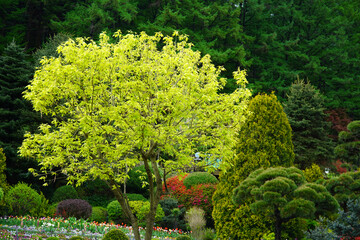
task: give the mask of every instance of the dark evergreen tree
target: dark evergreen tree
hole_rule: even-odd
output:
[[[287,115],[292,128],[295,157],[295,165],[304,170],[309,167],[314,163],[320,165],[325,165],[331,162],[333,158],[332,152],[333,146],[332,140],[328,136],[330,129],[330,123],[326,121],[326,117],[323,97],[310,83],[306,83],[302,80],[297,80],[290,87],[287,101],[284,105],[284,110]]]
[[[322,180],[323,184],[327,189],[336,199],[340,205],[343,210],[347,211],[347,205],[346,205],[349,200],[352,200],[360,197],[360,172],[356,171],[358,172],[347,172],[323,181]]]
[[[360,121],[351,121],[347,126],[348,131],[343,131],[339,133],[339,143],[335,148],[334,152],[335,152],[336,157],[340,158],[343,162],[345,162],[349,163],[353,165],[357,168],[360,167]]]
[[[359,12],[358,4],[351,1],[330,0],[325,2],[321,0],[305,1],[295,0],[291,1],[269,0],[248,0],[241,3],[242,24],[245,35],[254,41],[244,43],[245,48],[251,52],[247,57],[253,62],[249,69],[248,79],[255,92],[266,92],[275,91],[280,98],[285,98],[286,91],[291,84],[298,76],[305,79],[311,79],[313,84],[325,95],[327,106],[333,108],[345,107],[353,115],[359,115],[360,94],[359,79],[359,48],[358,33],[359,17],[355,17]]]
[[[15,42],[11,42],[5,49],[3,53],[0,57],[0,141],[0,145],[3,149],[7,160],[7,171],[6,171],[8,182],[13,185],[19,181],[24,181],[29,177],[28,168],[31,167],[35,167],[30,162],[19,159],[17,154],[18,148],[21,144],[23,140],[23,136],[26,130],[35,130],[40,117],[32,111],[31,103],[22,98],[22,93],[32,77],[33,69],[23,48],[19,47]]]
[[[248,109],[249,114],[239,132],[239,137],[237,147],[237,156],[233,161],[228,163],[228,167],[224,170],[220,176],[220,181],[213,196],[214,211],[212,215],[214,219],[217,236],[221,239],[258,239],[264,234],[271,224],[270,220],[263,217],[252,214],[248,204],[244,204],[239,207],[231,201],[232,190],[253,171],[259,168],[266,168],[274,166],[284,166],[288,167],[292,166],[294,158],[293,145],[291,139],[291,127],[281,105],[274,94],[268,95],[265,94],[256,96],[250,101]]]
[[[261,169],[252,172],[233,192],[233,201],[237,204],[243,204],[251,200],[255,201],[249,205],[251,209],[255,214],[264,214],[270,216],[273,220],[276,240],[281,240],[282,225],[292,219],[299,217],[312,219],[320,215],[330,216],[331,214],[336,212],[339,206],[336,200],[329,193],[324,186],[313,183],[307,183],[304,175],[302,171],[294,167],[288,168],[279,167],[275,168]]]
[[[70,38],[73,37],[69,34],[59,33],[50,38],[49,38],[47,42],[43,44],[43,46],[33,53],[33,57],[35,61],[35,67],[40,67],[40,61],[44,56],[48,58],[55,57],[59,57],[59,53],[57,51],[58,46],[62,43],[66,41]]]
[[[51,24],[52,29],[58,32],[66,32],[72,34],[77,37],[97,37],[101,32],[106,31],[109,33],[116,31],[120,29],[125,32],[128,30],[136,30],[134,24],[134,20],[137,14],[137,5],[136,1],[120,0],[93,0],[91,1],[79,1],[74,7],[74,8],[66,12],[64,20],[60,19],[52,19]]]
[[[26,22],[25,15],[26,10],[25,1],[21,0],[10,0],[6,1],[1,1],[0,8],[0,54],[9,43],[14,39],[18,42],[23,46],[25,45]]]

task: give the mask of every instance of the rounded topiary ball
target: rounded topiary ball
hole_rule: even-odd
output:
[[[6,195],[5,200],[6,204],[10,207],[12,216],[13,215],[24,216],[24,215],[31,214],[37,209],[40,207],[41,203],[41,198],[39,194],[33,189],[26,184],[24,183],[18,183],[18,184],[10,189]]]
[[[74,187],[70,185],[64,185],[66,186],[62,186],[56,189],[51,200],[52,203],[57,203],[67,199],[77,199],[78,197],[78,195]]]
[[[217,178],[213,175],[207,172],[193,172],[186,176],[186,177],[183,182],[187,189],[189,189],[193,186],[195,186],[201,184],[206,184],[210,183],[213,184],[217,184],[218,182]]]
[[[178,240],[191,240],[191,238],[189,236],[185,235],[181,236],[179,236],[175,239]]]
[[[111,230],[107,233],[104,235],[103,240],[129,240],[129,238],[125,233],[118,229],[114,229],[112,230]]]

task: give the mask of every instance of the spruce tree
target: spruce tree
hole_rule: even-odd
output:
[[[32,76],[33,67],[28,60],[28,56],[24,51],[24,49],[18,46],[15,42],[11,42],[4,50],[3,55],[0,56],[0,142],[0,147],[3,148],[7,161],[7,178],[10,184],[14,184],[22,180],[24,181],[29,175],[28,170],[29,166],[27,161],[20,161],[17,154],[18,148],[21,145],[25,131],[34,129],[36,124],[40,120],[32,110],[32,108],[29,102],[22,98],[22,93],[29,82]]]
[[[258,239],[266,232],[271,224],[270,220],[263,217],[252,214],[247,202],[240,206],[234,204],[231,200],[232,191],[253,171],[259,168],[268,168],[274,166],[281,166],[288,167],[292,165],[294,158],[293,145],[291,139],[291,127],[281,105],[274,94],[268,95],[265,94],[256,96],[250,101],[248,109],[250,112],[239,132],[237,148],[237,155],[232,162],[228,162],[228,167],[222,172],[219,183],[213,197],[214,209],[212,214],[215,222],[216,231],[220,239]]]
[[[333,160],[332,151],[333,145],[332,141],[329,137],[330,123],[326,121],[326,117],[323,97],[310,83],[307,83],[302,80],[296,80],[291,86],[287,97],[287,101],[284,105],[284,109],[289,119],[290,124],[292,128],[295,157],[295,165],[303,170],[309,167],[314,163],[320,165],[325,165]]]

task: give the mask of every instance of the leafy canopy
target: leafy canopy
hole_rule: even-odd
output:
[[[57,169],[67,176],[69,182],[78,181],[78,184],[89,179],[98,177],[104,180],[114,179],[118,182],[123,182],[127,174],[125,169],[129,170],[138,164],[145,154],[167,153],[175,158],[165,161],[165,166],[176,166],[189,163],[198,145],[207,146],[208,154],[215,157],[220,153],[223,160],[233,157],[234,136],[246,108],[246,100],[251,94],[244,86],[246,82],[244,70],[233,73],[240,87],[233,93],[229,95],[217,93],[226,84],[224,79],[219,78],[222,67],[216,68],[211,62],[209,54],[202,57],[200,53],[192,50],[192,44],[188,43],[186,36],[180,36],[175,32],[173,37],[163,36],[160,32],[151,37],[144,33],[123,35],[119,31],[113,35],[117,38],[116,44],[104,33],[100,35],[99,43],[82,38],[67,41],[58,48],[60,56],[56,58],[43,58],[41,67],[35,74],[34,78],[24,94],[25,98],[31,101],[35,110],[53,117],[51,124],[40,125],[40,132],[36,134],[27,133],[20,151],[22,156],[30,156],[40,160],[41,170],[45,173]]]

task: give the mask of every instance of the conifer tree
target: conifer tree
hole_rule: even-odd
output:
[[[339,145],[337,146],[336,147],[334,151],[336,156],[340,158],[343,161],[351,164],[357,166],[355,167],[360,167],[360,121],[358,120],[359,121],[354,121],[350,122],[347,126],[347,131],[343,131],[339,133]]]
[[[293,145],[291,139],[291,127],[281,105],[274,94],[268,95],[265,94],[256,96],[250,101],[248,109],[250,113],[247,117],[239,132],[237,147],[237,155],[220,176],[220,181],[214,194],[213,199],[214,206],[213,215],[216,231],[220,239],[258,239],[267,231],[271,222],[260,216],[257,216],[251,213],[248,203],[239,206],[234,204],[231,200],[232,190],[253,171],[259,168],[268,168],[274,166],[283,166],[288,167],[292,165],[294,158]]]
[[[304,175],[302,171],[294,167],[286,168],[280,167],[265,169],[259,169],[251,173],[233,192],[233,201],[237,204],[242,204],[249,200],[255,201],[249,205],[255,214],[264,214],[272,218],[274,223],[275,239],[280,240],[283,224],[294,218],[300,217],[313,219],[316,216],[322,215],[329,216],[337,210],[339,206],[338,202],[330,194],[325,187],[319,184],[311,183],[307,183]]]
[[[29,162],[23,161],[20,162],[17,155],[18,148],[22,142],[25,130],[29,130],[34,129],[39,119],[33,111],[29,102],[22,98],[22,94],[32,75],[33,67],[27,59],[28,57],[23,48],[19,47],[14,41],[5,48],[3,55],[0,56],[0,120],[0,145],[3,149],[7,160],[7,178],[10,184],[14,184],[21,180],[25,180],[30,174],[28,174]]]
[[[295,157],[295,165],[304,170],[306,168],[310,167],[314,163],[320,165],[324,165],[332,160],[332,149],[333,145],[331,140],[328,135],[330,130],[330,123],[326,121],[326,117],[323,97],[310,83],[307,83],[302,80],[296,80],[290,87],[287,101],[284,105],[284,110],[288,117],[292,128]]]

